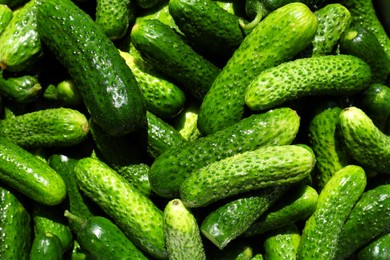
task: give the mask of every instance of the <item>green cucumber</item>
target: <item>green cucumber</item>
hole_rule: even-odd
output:
[[[316,209],[318,197],[318,192],[310,186],[305,184],[299,184],[299,185],[292,187],[291,190],[284,195],[273,205],[257,219],[253,223],[243,234],[243,236],[248,237],[260,234],[263,234],[268,231],[301,221],[306,221]]]
[[[199,130],[197,127],[197,122],[200,104],[198,102],[194,101],[189,101],[184,107],[182,111],[175,117],[172,123],[173,127],[182,135],[185,140],[189,141],[193,141],[200,137],[201,135]]]
[[[123,177],[130,183],[132,184],[140,190],[144,195],[149,196],[153,193],[152,192],[151,186],[149,180],[149,175],[150,167],[148,164],[144,163],[135,163],[137,164],[132,164],[125,166],[117,167],[113,167],[116,171],[118,173]]]
[[[245,104],[252,110],[256,111],[269,109],[289,101],[304,97],[330,95],[334,96],[349,95],[355,94],[367,88],[371,81],[371,70],[368,64],[359,58],[352,55],[323,55],[297,59],[281,64],[263,71],[248,85],[245,91]]]
[[[199,138],[194,141],[184,143],[167,151],[156,159],[151,166],[149,177],[153,191],[157,194],[163,197],[175,197],[179,195],[180,186],[187,177],[194,171],[208,164],[242,152],[254,150],[259,147],[265,146],[289,144],[294,140],[300,124],[300,119],[294,110],[286,107],[252,115],[227,128],[214,133],[214,134]]]
[[[0,4],[0,36],[2,33],[8,25],[13,16],[13,12],[9,6],[5,4]]]
[[[3,69],[14,72],[20,72],[31,66],[42,55],[42,46],[37,26],[37,21],[36,17],[37,13],[37,5],[35,1],[28,1],[23,6],[13,11],[13,16],[8,25],[0,36],[0,44],[2,47],[0,50],[0,68]]]
[[[344,109],[340,114],[339,125],[341,136],[345,145],[347,153],[360,165],[361,165],[367,169],[381,173],[389,173],[390,161],[390,137],[385,134],[378,129],[373,122],[364,111],[357,107],[352,106]]]
[[[176,32],[173,28],[157,19],[143,19],[137,21],[132,28],[131,35],[131,42],[141,55],[155,70],[182,89],[189,95],[198,99],[202,100],[209,89],[212,83],[221,70],[218,67],[196,52]]]
[[[29,255],[29,259],[32,260],[43,260],[47,259],[58,260],[62,260],[64,256],[63,255],[61,242],[57,236],[50,233],[42,233],[35,235],[35,236],[32,242],[31,250]]]
[[[136,188],[130,184],[122,177],[104,163],[97,159],[85,157],[79,160],[74,168],[79,187],[84,194],[95,202],[115,223],[129,238],[132,242],[144,252],[156,258],[167,258],[167,252],[165,247],[163,225],[163,213],[149,198],[144,195]]]
[[[89,129],[88,121],[84,114],[83,114],[77,110],[68,108],[48,108],[27,113],[6,119],[0,120],[0,135],[11,140],[21,146],[26,148],[37,147],[51,147],[70,146],[81,143],[82,141],[86,139]]]
[[[93,120],[109,133],[113,135],[123,135],[137,130],[145,122],[146,114],[143,97],[133,74],[113,43],[96,24],[91,17],[70,0],[61,1],[45,0],[38,5],[38,13],[37,18],[39,35],[43,42],[59,62],[64,66],[79,89],[84,102]]]
[[[211,254],[208,254],[208,258],[212,260],[251,260],[253,256],[255,248],[246,241],[243,241],[239,239],[234,241],[233,241],[226,247],[222,250],[219,250],[219,249]]]
[[[57,106],[75,108],[83,106],[83,101],[80,93],[73,80],[69,79],[65,79],[56,85],[51,84],[47,86],[43,93],[43,97],[48,100],[55,102]]]
[[[184,205],[180,199],[173,199],[166,204],[163,214],[164,218],[164,231],[165,241],[168,253],[168,257],[171,259],[194,259],[205,260],[206,256],[197,220],[191,211]]]
[[[283,227],[278,228],[267,233],[263,244],[264,250],[264,258],[270,260],[277,260],[282,259],[291,260],[296,258],[296,256],[300,242],[301,237],[299,228],[294,224],[290,224]]]
[[[342,228],[338,242],[336,258],[334,259],[344,259],[349,256],[363,246],[377,238],[389,232],[390,230],[388,223],[389,223],[390,185],[384,184],[368,190],[364,192],[359,200],[354,207]]]
[[[33,233],[31,223],[31,217],[23,199],[18,192],[2,184],[0,188],[0,259],[28,259],[31,246],[32,235]]]
[[[293,184],[302,180],[310,175],[315,163],[315,158],[313,154],[305,148],[294,145],[283,145],[279,146],[260,147],[254,150],[240,153],[209,164],[196,171],[193,171],[189,177],[184,180],[180,187],[180,198],[187,207],[201,207],[231,196],[259,189],[281,185]]]
[[[5,75],[4,71],[2,69],[0,72],[0,94],[13,102],[20,103],[30,103],[36,101],[39,97],[41,93],[42,87],[37,76],[32,75],[10,76]]]
[[[309,218],[306,222],[302,231],[301,239],[297,254],[297,259],[316,259],[320,258],[331,259],[335,257],[342,228],[353,207],[364,191],[367,181],[364,169],[356,165],[347,165],[335,173],[320,192],[315,212]]]
[[[79,228],[75,231],[77,238],[77,240],[81,247],[86,253],[88,259],[131,259],[144,260],[148,259],[126,236],[117,225],[108,218],[100,216],[94,216],[86,218],[86,219],[73,214],[69,211],[65,211],[65,216],[74,222],[79,222]]]
[[[213,82],[201,105],[198,120],[198,128],[203,135],[207,135],[234,124],[243,118],[245,107],[244,93],[247,86],[260,72],[267,68],[272,67],[285,61],[289,60],[306,47],[313,39],[317,26],[317,19],[308,7],[301,3],[291,3],[276,10],[270,14],[255,27],[251,33],[247,35],[241,44]]]
[[[357,252],[357,259],[360,260],[380,260],[380,259],[384,260],[389,258],[390,256],[390,251],[389,253],[390,245],[390,233],[381,236],[377,238],[370,242],[362,248]]]
[[[61,203],[66,197],[66,186],[60,175],[55,171],[44,161],[38,158],[28,151],[22,148],[18,145],[3,137],[0,137],[0,180],[30,198],[45,205],[56,205]]]

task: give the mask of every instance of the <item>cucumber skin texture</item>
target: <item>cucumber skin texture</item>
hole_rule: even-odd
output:
[[[60,241],[57,236],[54,235],[50,233],[40,233],[35,236],[32,242],[31,250],[29,255],[29,259],[32,260],[42,260],[47,259],[58,260],[62,260],[63,258],[62,246]]]
[[[13,12],[9,6],[4,4],[0,4],[0,36],[2,33],[8,25],[13,16]]]
[[[357,259],[360,260],[373,260],[377,259],[378,260],[382,259],[384,260],[389,258],[390,256],[389,248],[390,238],[390,234],[388,233],[386,234],[381,236],[368,243],[368,244],[358,251],[357,255]]]
[[[0,240],[0,259],[28,259],[29,253],[30,252],[32,233],[31,218],[30,214],[24,204],[24,203],[18,195],[16,191],[2,185],[0,188]]]
[[[265,259],[271,260],[286,259],[295,259],[299,244],[301,238],[300,231],[295,224],[291,224],[283,227],[278,228],[266,234],[266,237],[263,244],[264,250],[264,255]]]
[[[371,81],[371,70],[368,64],[359,58],[351,55],[325,55],[306,58],[302,58],[283,63],[275,67],[267,69],[259,74],[247,87],[245,91],[245,103],[252,110],[257,111],[269,109],[282,104],[287,101],[294,100],[303,97],[325,95],[339,96],[355,94],[367,88]]]
[[[86,139],[89,131],[88,121],[85,115],[77,110],[68,108],[48,108],[27,113],[11,118],[0,120],[0,134],[21,146],[26,148],[37,147],[52,147],[71,146],[79,143]]]
[[[300,181],[309,176],[315,164],[315,156],[305,148],[293,145],[283,145],[281,146],[271,146],[258,148],[252,151],[243,152],[235,155],[207,165],[192,173],[182,184],[180,188],[180,198],[187,207],[202,207],[222,199],[247,192],[273,186],[293,184]]]
[[[190,210],[184,205],[180,199],[173,199],[166,204],[163,214],[164,218],[164,234],[169,258],[174,259],[206,259],[206,255],[204,249],[200,231],[197,220]]]
[[[176,33],[173,28],[157,19],[143,19],[138,21],[132,28],[131,33],[131,42],[145,60],[162,75],[182,89],[187,94],[201,101],[208,91],[212,83],[221,70],[218,67],[196,52],[185,42],[183,38]]]
[[[5,138],[1,137],[0,140],[0,180],[30,198],[45,205],[56,205],[61,203],[66,197],[66,187],[65,183],[59,174],[56,172],[43,161],[21,147]]]
[[[200,109],[198,121],[198,128],[203,135],[207,135],[231,125],[242,119],[245,107],[244,93],[247,86],[260,72],[267,68],[272,67],[290,59],[306,47],[313,39],[317,26],[317,19],[306,5],[299,3],[291,3],[280,8],[271,13],[255,27],[251,33],[247,35],[243,41],[233,54],[211,85],[210,89],[203,100]],[[290,31],[294,31],[293,35]]]
[[[309,185],[302,184],[294,187],[282,197],[272,206],[257,219],[253,223],[243,234],[243,236],[248,237],[264,233],[271,230],[282,227],[286,225],[295,223],[298,221],[307,220],[315,210],[317,205],[318,195],[317,191]]]
[[[390,185],[384,184],[368,190],[363,193],[361,197],[352,210],[341,231],[336,258],[334,259],[344,259],[359,249],[362,246],[376,238],[389,232],[389,227],[388,225],[389,219]]]
[[[362,167],[355,165],[347,165],[334,174],[321,191],[318,198],[317,207],[315,211],[306,222],[302,231],[301,240],[297,254],[297,259],[321,258],[332,259],[336,254],[339,238],[343,225],[355,204],[363,193],[367,183],[366,175]]]
[[[79,89],[85,105],[94,121],[101,126],[104,130],[113,135],[123,135],[138,130],[146,119],[146,112],[143,97],[133,74],[113,43],[94,22],[91,17],[69,0],[58,2],[54,0],[46,0],[39,3],[37,19],[38,25],[38,31],[42,40],[60,63],[65,67]]]
[[[0,81],[0,93],[5,97],[9,99],[13,102],[25,104],[31,102],[36,101],[41,93],[42,87],[37,76],[31,75],[26,75],[11,77],[4,78],[4,74],[1,70]]]
[[[390,165],[389,158],[390,160],[390,137],[389,137],[378,129],[370,118],[366,115],[364,111],[357,107],[352,106],[345,109],[341,112],[340,117],[339,125],[344,144],[347,152],[351,157],[351,158],[364,167],[380,173],[388,173]]]
[[[255,115],[245,118],[230,127],[207,136],[198,138],[194,141],[185,143],[175,148],[170,149],[160,156],[152,163],[149,176],[152,189],[155,193],[163,197],[171,197],[179,196],[179,190],[182,183],[193,171],[211,163],[233,155],[240,152],[253,150],[261,146],[289,144],[293,141],[300,126],[300,119],[294,110],[287,108],[280,108]]]
[[[79,187],[84,194],[98,204],[102,209],[138,248],[156,258],[163,259],[167,259],[167,253],[165,248],[163,226],[163,213],[149,198],[145,196],[136,188],[126,182],[127,181],[104,163],[96,159],[86,157],[79,160],[74,168]]]

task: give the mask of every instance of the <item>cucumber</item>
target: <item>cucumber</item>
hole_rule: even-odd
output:
[[[87,138],[89,127],[87,117],[77,110],[68,108],[49,108],[47,109],[37,110],[11,118],[0,120],[0,135],[11,140],[20,146],[28,148],[35,147],[52,147],[71,146],[80,143]]]
[[[179,36],[173,28],[157,19],[143,19],[136,22],[131,31],[131,42],[141,55],[155,70],[182,89],[188,95],[197,99],[202,100],[209,89],[212,83],[221,70],[218,67],[199,54],[187,44],[181,36]]]
[[[246,241],[239,240],[235,240],[222,250],[218,250],[212,254],[208,254],[208,258],[212,260],[249,260],[253,259],[254,250],[255,248]]]
[[[149,177],[152,189],[156,194],[164,197],[171,198],[179,196],[179,192],[180,186],[187,177],[194,171],[206,165],[241,152],[250,151],[262,146],[290,144],[294,140],[300,124],[300,119],[294,110],[286,107],[265,112],[253,115],[243,119],[232,126],[214,133],[214,134],[199,138],[194,141],[185,143],[169,150],[154,160],[151,166]]]
[[[24,5],[13,11],[13,15],[6,28],[0,36],[0,44],[2,47],[0,50],[0,68],[13,72],[20,72],[25,70],[30,67],[33,63],[37,61],[42,54],[42,46],[37,26],[37,21],[36,17],[37,13],[37,6],[35,1],[27,1]]]
[[[368,243],[367,245],[360,249],[359,250],[357,254],[357,259],[360,260],[373,260],[388,259],[390,256],[390,251],[389,253],[390,245],[390,233],[381,236]]]
[[[191,211],[184,205],[180,199],[173,199],[166,204],[163,214],[164,218],[164,231],[165,241],[168,253],[168,257],[171,259],[194,259],[205,260],[206,256],[197,220]]]
[[[48,100],[53,101],[57,105],[63,107],[78,108],[83,106],[83,101],[80,93],[73,80],[69,79],[65,79],[56,85],[51,84],[46,87],[43,93],[43,97]]]
[[[197,139],[201,136],[199,129],[197,127],[197,122],[199,110],[199,106],[200,106],[199,102],[193,101],[189,101],[184,107],[182,111],[175,117],[172,123],[173,127],[179,132],[186,141],[193,141]]]
[[[371,70],[368,64],[359,58],[352,55],[323,55],[297,59],[292,61],[286,62],[274,67],[263,71],[248,85],[245,91],[245,104],[252,110],[257,111],[269,109],[289,101],[304,97],[330,95],[334,96],[349,95],[355,94],[365,89],[367,89],[371,81]]]
[[[316,209],[318,197],[318,192],[310,186],[306,184],[300,184],[291,188],[289,192],[283,196],[257,219],[253,223],[243,234],[244,237],[249,237],[261,234],[263,234],[268,231],[301,221],[306,221]]]
[[[389,137],[379,130],[365,112],[357,107],[352,106],[345,109],[340,113],[339,125],[344,145],[345,143],[346,150],[353,160],[367,169],[381,173],[389,173],[390,160],[390,137]]]
[[[149,175],[150,167],[148,164],[144,163],[140,163],[136,164],[133,164],[125,166],[115,168],[116,171],[130,183],[132,184],[140,190],[144,195],[148,196],[152,195],[152,191],[151,186],[149,180]]]
[[[180,187],[180,198],[187,207],[201,207],[231,196],[259,189],[281,185],[293,184],[302,180],[310,175],[315,163],[315,156],[305,148],[294,145],[282,145],[257,148],[252,151],[243,152],[220,160],[205,166],[196,171],[193,171],[189,177],[184,180]]]
[[[244,93],[246,86],[263,70],[289,60],[306,47],[313,39],[317,26],[317,19],[308,7],[301,3],[291,3],[276,10],[270,14],[256,26],[250,34],[248,34],[218,75],[213,82],[207,94],[204,98],[200,108],[198,122],[198,128],[203,135],[207,135],[232,125],[242,119],[244,115],[245,106]]]
[[[62,246],[60,241],[57,236],[54,235],[50,233],[41,233],[34,236],[32,243],[31,250],[29,255],[29,259],[32,260],[41,260],[48,259],[57,260],[61,260],[64,258],[62,250]]]
[[[287,260],[296,259],[296,256],[300,242],[301,237],[299,228],[294,224],[290,224],[283,227],[281,227],[267,233],[263,244],[264,250],[264,258],[269,260],[273,260],[285,259]]]
[[[388,224],[390,213],[389,215],[390,189],[390,185],[384,184],[368,190],[364,192],[359,200],[354,207],[342,228],[337,249],[336,259],[344,259],[353,253],[363,246],[377,238],[389,232],[389,228]]]
[[[45,205],[58,205],[66,198],[66,187],[65,183],[59,174],[55,171],[44,161],[43,161],[18,145],[3,137],[0,137],[0,178],[1,182],[11,186],[19,192],[36,201]]]
[[[230,242],[234,240],[245,232],[255,220],[259,217],[278,200],[280,199],[282,195],[286,193],[289,188],[288,186],[276,186],[263,189],[244,195],[239,196],[239,197],[227,202],[213,210],[203,219],[200,228],[203,235],[222,251]]]
[[[0,259],[28,259],[31,246],[32,235],[31,216],[26,206],[26,202],[17,191],[2,184],[0,188]]]
[[[351,27],[346,30],[341,37],[339,45],[340,53],[353,55],[358,57],[365,61],[370,67],[372,72],[372,82],[375,83],[385,84],[390,74],[390,58],[386,54],[382,46],[373,32],[364,27],[360,25],[356,25],[353,27]]]
[[[29,103],[36,101],[39,97],[42,91],[42,87],[37,76],[32,75],[10,76],[5,75],[4,71],[2,69],[0,72],[0,94],[4,97],[8,99],[13,102],[20,103],[24,104]]]
[[[57,60],[64,66],[74,82],[78,86],[85,105],[94,121],[101,126],[104,130],[113,135],[123,135],[137,130],[146,120],[146,112],[143,97],[133,74],[113,43],[96,24],[91,17],[70,0],[61,1],[49,0],[40,2],[38,8],[37,21],[40,38]]]
[[[347,165],[335,173],[326,184],[319,194],[316,210],[305,223],[302,232],[297,254],[297,259],[316,259],[321,258],[330,259],[334,259],[339,244],[339,240],[342,228],[353,207],[364,191],[367,182],[364,169],[356,165]]]
[[[13,16],[13,12],[9,6],[5,4],[0,4],[0,36],[2,33],[8,25]]]
[[[163,225],[163,213],[149,198],[144,195],[136,188],[130,184],[122,177],[112,169],[102,162],[97,159],[85,157],[79,160],[74,168],[79,187],[84,194],[95,202],[114,222],[138,248],[156,258],[162,259],[167,258],[167,252],[165,248]]]
[[[86,251],[87,258],[96,259],[131,259],[144,260],[148,259],[126,236],[117,225],[108,218],[100,216],[93,216],[85,219],[73,214],[69,211],[65,211],[65,216],[75,222],[79,222],[79,228],[75,231],[78,243],[79,243],[82,249]]]

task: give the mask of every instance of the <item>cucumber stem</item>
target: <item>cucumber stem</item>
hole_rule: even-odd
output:
[[[81,228],[86,225],[87,221],[88,220],[85,220],[80,217],[73,214],[67,210],[65,210],[64,215],[66,217],[70,220],[75,221],[80,227]]]
[[[266,16],[269,12],[266,8],[263,3],[257,2],[256,7],[256,15],[254,19],[248,23],[245,22],[244,19],[240,18],[239,21],[239,23],[242,29],[250,31],[251,30]]]

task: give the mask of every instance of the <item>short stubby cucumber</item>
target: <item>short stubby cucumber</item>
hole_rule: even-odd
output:
[[[298,59],[283,63],[275,67],[267,69],[259,74],[247,87],[245,91],[245,103],[251,109],[257,111],[268,109],[282,104],[287,101],[295,100],[302,97],[324,95],[329,95],[338,96],[355,94],[367,88],[371,81],[371,70],[368,64],[359,58],[351,55],[325,55]]]
[[[225,198],[235,195],[272,186],[292,184],[296,183],[309,176],[315,164],[315,158],[312,153],[305,148],[294,145],[283,145],[279,146],[260,147],[252,151],[243,152],[235,155],[207,165],[192,173],[182,184],[180,188],[180,196],[184,204],[189,207],[201,207]]]
[[[356,107],[347,107],[340,114],[339,126],[342,138],[346,148],[347,153],[360,165],[368,169],[381,173],[390,173],[390,137],[385,134],[377,128],[369,116],[362,110]]]
[[[43,260],[48,259],[57,260],[61,260],[63,259],[63,255],[62,248],[60,241],[57,236],[50,233],[41,233],[36,235],[35,235],[32,241],[31,250],[30,249],[29,259],[32,260]]]
[[[261,146],[290,144],[294,140],[300,125],[300,118],[294,110],[286,107],[268,111],[264,113],[255,114],[249,117],[245,118],[233,125],[225,129],[218,131],[211,135],[200,137],[194,141],[189,141],[167,151],[156,159],[151,166],[149,177],[153,191],[159,195],[165,197],[174,197],[179,195],[179,188],[182,183],[193,171],[211,163],[241,152],[253,150]]]
[[[252,32],[248,34],[218,75],[212,84],[201,105],[198,120],[198,128],[203,135],[208,135],[231,125],[241,120],[244,115],[245,109],[244,91],[247,86],[260,72],[268,68],[275,66],[292,58],[309,45],[313,38],[317,27],[317,19],[308,7],[301,3],[291,3],[280,8],[271,13],[254,28]]]

